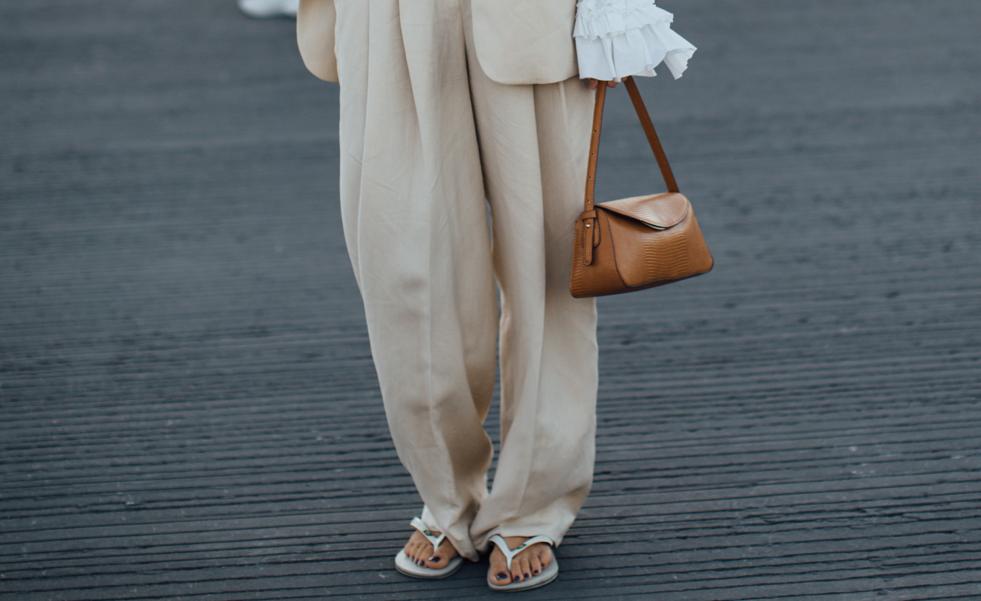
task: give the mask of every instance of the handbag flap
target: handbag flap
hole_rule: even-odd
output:
[[[653,228],[664,229],[672,227],[683,221],[690,211],[690,204],[687,198],[681,193],[664,192],[659,194],[630,197],[596,204],[597,208],[604,209],[641,222]]]

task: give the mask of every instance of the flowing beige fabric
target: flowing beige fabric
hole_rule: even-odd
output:
[[[560,544],[591,488],[595,454],[597,358],[595,299],[574,299],[568,291],[574,221],[581,209],[593,94],[577,77],[550,84],[507,85],[488,79],[475,59],[469,0],[337,0],[336,54],[340,89],[341,207],[345,240],[364,303],[371,348],[394,446],[424,502],[422,518],[446,535],[463,556],[476,561],[492,535],[548,535]],[[484,427],[495,378],[498,335],[500,344],[502,441],[493,485],[488,492],[486,475],[494,450]]]
[[[490,78],[501,83],[554,83],[578,74],[575,46],[572,34],[576,10],[576,0],[473,0],[473,42],[478,60]],[[335,3],[347,0],[300,0],[297,18],[297,42],[301,57],[308,70],[316,76],[327,81],[337,82],[335,47]]]

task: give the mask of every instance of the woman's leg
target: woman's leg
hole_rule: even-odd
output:
[[[488,549],[488,538],[496,532],[504,536],[547,534],[560,544],[591,488],[595,451],[597,375],[596,299],[576,299],[569,292],[574,223],[581,210],[594,95],[578,78],[547,85],[504,85],[492,81],[482,72],[468,34],[470,78],[487,194],[492,207],[494,263],[502,294],[500,341],[502,381],[501,432],[502,443],[492,489],[470,528],[477,549]]]
[[[478,559],[468,528],[486,493],[486,472],[492,457],[491,442],[482,425],[490,403],[494,380],[497,310],[484,189],[471,104],[459,2],[399,2],[395,0],[337,0],[337,48],[340,90],[341,205],[345,239],[364,304],[370,343],[392,439],[401,462],[408,469],[425,504],[425,518],[446,536],[462,556]]]

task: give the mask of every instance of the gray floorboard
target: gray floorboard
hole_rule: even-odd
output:
[[[421,583],[396,573],[390,564],[421,504],[392,447],[369,353],[361,306],[343,242],[337,202],[337,88],[309,77],[298,59],[290,20],[255,21],[239,16],[232,1],[32,0],[0,3],[0,541],[0,599],[13,601],[415,599],[494,598],[483,584],[485,565],[469,565],[445,582]],[[561,578],[528,599],[786,600],[981,600],[981,81],[980,4],[971,0],[688,0],[662,0],[680,31],[700,48],[683,79],[642,80],[682,187],[694,202],[717,261],[714,272],[684,283],[600,301],[601,380],[596,478],[591,497],[559,550]],[[643,192],[659,182],[624,95],[616,89],[609,102],[598,188],[603,199]],[[486,425],[497,442],[496,407]]]

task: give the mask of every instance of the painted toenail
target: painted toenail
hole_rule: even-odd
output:
[[[526,573],[525,575],[524,573],[524,578],[527,579],[531,577],[530,574]]]
[[[440,560],[440,557],[437,555],[435,555],[431,557],[430,556],[429,561],[433,561],[435,562]]]
[[[503,572],[500,572],[496,575],[499,580],[503,580],[507,578],[507,574]]]

